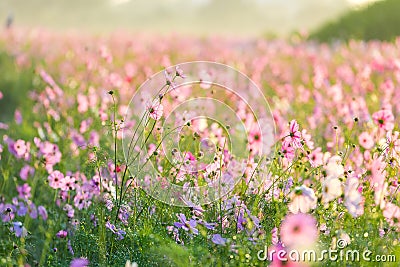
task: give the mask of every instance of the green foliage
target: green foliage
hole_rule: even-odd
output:
[[[385,0],[383,1],[379,1],[358,10],[351,11],[343,16],[338,20],[327,24],[315,32],[310,35],[310,39],[322,41],[347,40],[353,39],[370,40],[382,40],[389,41],[400,35],[400,1],[396,0]]]

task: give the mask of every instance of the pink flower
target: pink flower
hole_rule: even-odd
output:
[[[374,121],[379,127],[381,129],[388,131],[392,130],[394,127],[394,117],[391,111],[386,109],[384,109],[379,111],[378,111],[373,114],[372,117]]]
[[[31,194],[31,187],[26,183],[25,183],[21,186],[17,185],[17,191],[19,195],[19,198],[23,199],[27,199],[30,198]]]
[[[305,213],[316,207],[317,203],[317,198],[313,190],[304,185],[303,185],[299,187],[296,187],[290,196],[291,200],[291,202],[289,205],[289,209],[292,213],[296,213],[300,212]]]
[[[393,226],[397,227],[397,229],[400,229],[400,207],[393,204],[389,202],[390,203],[387,203],[385,208],[383,211],[383,215],[392,227]]]
[[[30,143],[20,139],[13,144],[13,148],[16,154],[16,157],[19,158],[23,158],[28,159],[29,157]]]
[[[15,110],[14,116],[15,120],[18,125],[21,124],[23,119],[22,120],[22,115],[21,111],[17,109],[18,110]]]
[[[40,216],[41,216],[43,220],[47,220],[48,216],[47,212],[44,206],[38,206],[38,212]]]
[[[314,244],[318,237],[317,223],[314,217],[307,214],[300,213],[298,214],[293,214],[287,215],[281,225],[280,231],[281,239],[284,244],[289,247],[306,247]]]
[[[371,166],[371,174],[370,178],[371,186],[374,190],[377,190],[381,189],[384,183],[386,175],[386,164],[383,159],[384,158],[380,157],[373,160]]]
[[[258,123],[253,122],[249,131],[249,136],[248,136],[250,148],[251,148],[252,152],[257,153],[261,148],[262,150],[263,142],[262,138],[263,139],[261,130]]]
[[[362,147],[366,149],[370,149],[374,146],[374,142],[372,137],[369,133],[365,132],[364,132],[360,134],[358,138],[359,143]]]
[[[162,104],[161,104],[159,99],[157,98],[151,102],[147,103],[146,108],[149,113],[149,115],[152,119],[157,120],[161,119],[161,118],[163,114],[163,108]]]
[[[63,184],[64,175],[59,171],[57,170],[55,170],[48,176],[49,184],[52,188],[56,189],[60,189]]]
[[[282,143],[281,151],[284,156],[284,157],[290,161],[292,161],[295,155],[295,150],[291,143],[289,141],[285,140]]]
[[[324,154],[320,151],[322,151],[321,147],[318,147],[308,155],[308,158],[312,167],[316,167],[321,166],[324,162]]]
[[[301,140],[301,133],[299,130],[299,124],[295,121],[297,120],[292,120],[289,125],[289,132],[285,134],[285,140],[289,141],[292,145],[294,148],[298,148],[302,147]]]
[[[35,171],[36,170],[32,167],[28,165],[26,165],[21,169],[20,174],[20,176],[22,180],[28,180],[26,179],[30,176],[33,176]]]
[[[67,231],[63,230],[61,230],[55,235],[59,238],[63,238],[67,237],[68,234]]]
[[[74,190],[76,187],[75,178],[70,176],[65,176],[60,186],[61,190],[65,191]]]

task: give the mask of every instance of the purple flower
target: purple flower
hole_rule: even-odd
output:
[[[216,229],[215,228],[216,223],[210,223],[202,221],[203,222],[198,222],[200,223],[205,227],[210,230]]]
[[[126,235],[126,232],[124,230],[120,229],[119,229],[116,234],[117,234],[119,240],[120,240],[124,239],[124,235]]]
[[[28,210],[26,206],[25,206],[23,202],[19,202],[18,206],[17,215],[23,217],[21,216],[25,216]]]
[[[244,229],[244,227],[247,222],[246,217],[245,219],[243,210],[241,210],[237,219],[237,227],[239,231],[245,230]]]
[[[18,110],[15,110],[14,116],[15,120],[18,125],[22,123],[22,119],[23,120],[21,111],[17,109]]]
[[[32,219],[36,219],[38,216],[38,212],[36,207],[34,203],[30,203],[28,207],[28,211],[30,216]]]
[[[27,199],[31,197],[31,187],[26,183],[25,182],[22,186],[18,186],[17,184],[17,191],[19,195],[19,198],[27,200]]]
[[[84,267],[89,265],[89,261],[85,258],[75,258],[77,259],[73,259],[70,264],[70,267]]]
[[[71,240],[68,240],[67,245],[69,252],[73,255],[74,255],[74,251],[71,244]]]
[[[117,235],[119,240],[121,240],[125,237],[123,236],[127,233],[125,231],[121,229],[117,229],[117,227],[113,224],[108,221],[107,221],[105,226],[115,234]]]
[[[176,222],[174,223],[175,227],[185,229],[183,230],[191,232],[196,235],[198,234],[198,229],[196,228],[197,224],[196,220],[193,219],[187,220],[185,215],[181,213],[178,215],[177,216],[180,221],[181,222]]]
[[[67,231],[63,230],[61,230],[55,235],[59,238],[63,238],[67,237],[68,234]]]
[[[223,245],[223,247],[226,243],[226,238],[224,238],[219,234],[214,234],[212,237],[211,241],[215,244],[219,245]]]
[[[40,216],[41,216],[43,220],[47,220],[48,216],[47,212],[44,206],[39,206],[38,208],[38,212]]]
[[[66,204],[63,209],[63,210],[67,212],[67,217],[72,218],[74,217],[74,209],[71,205],[67,204]]]
[[[12,226],[11,231],[15,232],[15,235],[18,237],[25,237],[27,235],[27,231],[25,227],[24,228],[21,222],[13,222],[13,228]]]
[[[13,220],[15,216],[14,211],[15,213],[16,209],[14,205],[8,204],[2,205],[4,204],[0,204],[0,212],[1,218],[3,222],[7,222]]]
[[[34,175],[35,171],[36,170],[32,167],[28,165],[26,165],[21,169],[20,174],[20,176],[22,180],[27,180],[27,178]]]

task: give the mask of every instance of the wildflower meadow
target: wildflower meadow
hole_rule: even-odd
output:
[[[274,40],[243,38],[160,36],[142,34],[130,35],[123,32],[104,35],[61,34],[45,30],[16,29],[2,30],[0,37],[0,220],[0,266],[336,266],[399,266],[400,258],[400,167],[400,38],[390,42],[352,40],[325,44],[307,40],[300,34],[286,40]]]

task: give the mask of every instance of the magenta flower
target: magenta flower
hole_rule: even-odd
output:
[[[63,230],[61,230],[55,235],[59,238],[63,238],[67,237],[68,234],[67,231]]]

